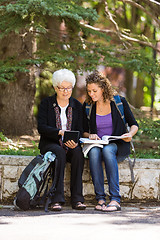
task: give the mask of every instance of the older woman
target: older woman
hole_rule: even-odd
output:
[[[39,146],[41,154],[51,151],[56,155],[57,167],[56,166],[57,172],[56,191],[52,200],[51,209],[54,211],[59,211],[63,208],[61,205],[65,202],[64,197],[64,172],[66,161],[71,162],[71,179],[70,183],[71,199],[72,208],[75,209],[82,210],[87,207],[83,204],[84,200],[82,193],[82,175],[84,163],[84,159],[81,148],[79,145],[72,140],[66,142],[68,143],[63,144],[63,138],[65,130],[72,130],[79,131],[81,136],[83,131],[82,126],[82,104],[72,97],[71,98],[72,90],[76,81],[75,76],[70,70],[66,69],[62,69],[54,72],[52,80],[53,80],[53,86],[55,90],[56,94],[47,98],[43,99],[40,105],[38,117],[38,129],[40,136],[40,141]]]
[[[87,96],[86,101],[83,106],[84,108],[84,137],[96,140],[96,139],[100,139],[105,135],[122,136],[123,140],[119,140],[111,141],[108,145],[104,145],[102,149],[98,147],[94,147],[90,150],[88,154],[90,165],[90,169],[95,191],[96,197],[98,203],[95,208],[95,210],[108,212],[121,210],[120,203],[121,197],[119,191],[119,186],[118,161],[125,159],[129,155],[130,151],[130,145],[129,143],[138,130],[138,125],[135,119],[125,98],[121,97],[121,101],[123,104],[125,119],[129,125],[130,129],[129,133],[126,133],[126,128],[117,108],[114,99],[114,92],[108,79],[96,71],[86,78]],[[106,195],[104,189],[104,178],[102,165],[102,161],[104,161],[105,169],[107,177],[109,188],[110,198],[110,202],[106,207]],[[86,111],[86,103],[92,104],[92,110],[90,115],[90,119],[87,118]]]

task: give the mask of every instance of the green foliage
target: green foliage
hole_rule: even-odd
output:
[[[139,158],[160,158],[160,120],[153,120],[151,117],[147,116],[146,115],[143,111],[138,110],[140,109],[135,109],[131,111],[133,111],[134,115],[136,118],[139,125],[139,129],[137,133],[134,137],[133,139],[136,152],[136,157]],[[132,157],[133,157],[132,153],[131,156]]]
[[[39,155],[40,153],[40,152],[36,143],[33,140],[32,143],[33,147],[32,148],[22,147],[21,145],[17,144],[15,144],[12,140],[8,138],[1,132],[0,133],[0,141],[8,143],[6,147],[1,147],[0,150],[0,154],[3,155],[21,155],[32,156]]]
[[[147,139],[151,139],[155,141],[160,142],[160,120],[155,120],[155,121],[150,118],[144,117],[140,119],[138,119],[139,125],[140,126],[138,134],[141,135],[141,138],[145,136],[146,136],[145,139],[147,136]]]
[[[47,62],[53,62],[56,68],[66,67],[76,72],[79,70],[94,70],[100,62],[106,66],[127,68],[135,71],[142,72],[142,71],[148,74],[155,73],[160,74],[160,66],[159,62],[153,60],[151,54],[146,53],[136,42],[131,48],[130,46],[125,40],[114,44],[116,36],[112,36],[100,31],[80,25],[80,21],[86,22],[90,25],[94,25],[95,22],[99,26],[109,26],[109,22],[104,13],[104,3],[97,1],[87,1],[45,0],[28,0],[6,1],[0,0],[0,28],[1,32],[0,37],[9,36],[10,32],[30,34],[36,37],[38,43],[42,37],[47,39],[48,48],[46,49],[38,48],[35,57],[19,60],[16,61],[16,55],[11,59],[6,59],[0,62],[0,82],[6,82],[15,79],[15,72],[19,71],[24,72],[29,70],[30,66],[43,67],[45,66]],[[124,23],[125,20],[131,23],[132,13],[132,9],[127,4],[125,15],[120,11],[123,5],[122,2],[112,1],[107,1],[111,12],[116,15],[116,20],[124,30],[125,34],[129,33],[131,29],[127,29]],[[64,20],[68,29],[68,37],[61,41],[58,36],[48,36],[48,24],[47,26],[48,17],[50,17],[54,20],[55,16],[61,22]],[[131,36],[136,37],[136,30],[141,41],[144,38],[141,34],[140,27],[137,23],[137,27]],[[137,14],[137,19],[142,23],[141,17],[147,18],[145,13],[141,11]],[[128,46],[127,49],[124,45]]]
[[[151,116],[147,116],[146,113],[138,109],[132,109],[132,111],[135,117],[136,118],[139,125],[139,129],[136,135],[140,139],[146,141],[146,139],[156,141],[154,142],[159,142],[160,140],[160,120],[156,120],[151,118]],[[149,115],[149,112],[148,113]]]
[[[142,149],[136,148],[136,158],[152,159],[159,159],[160,157],[160,147],[157,147],[157,149],[148,149],[140,148]],[[132,155],[131,153],[131,157],[134,157],[133,153]]]
[[[7,139],[3,133],[1,131],[0,133],[0,141],[2,141],[6,142],[7,140]]]
[[[18,0],[16,1],[1,1],[0,12],[0,28],[3,32],[1,36],[3,36],[13,30],[17,32],[23,28],[30,28],[31,26],[35,29],[40,26],[45,29],[44,22],[44,18],[47,16],[66,18],[69,18],[73,20],[78,21],[82,20],[82,19],[90,21],[96,21],[98,16],[95,10],[88,8],[84,8],[77,3],[77,1],[71,1],[59,0],[61,1],[53,0],[44,0],[46,1],[38,0]]]
[[[48,71],[46,70],[41,72],[39,78],[36,78],[36,91],[35,100],[34,111],[34,115],[37,116],[38,112],[38,108],[41,100],[46,97],[49,96],[53,95],[54,91],[52,82],[51,77],[52,79],[51,69],[50,67],[50,71]]]
[[[16,149],[10,149],[0,150],[0,155],[16,155],[31,156],[36,156],[40,154],[40,153],[39,149],[32,149],[27,148],[23,149],[14,150]]]

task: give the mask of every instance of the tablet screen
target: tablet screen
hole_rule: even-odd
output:
[[[65,131],[64,134],[63,143],[65,143],[69,140],[72,140],[76,143],[78,143],[79,139],[80,133],[79,131]]]

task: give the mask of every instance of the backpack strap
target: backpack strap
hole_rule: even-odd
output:
[[[128,127],[128,125],[125,119],[124,113],[124,109],[123,104],[119,95],[115,95],[114,98],[114,102],[117,109],[123,121],[126,128],[126,131],[129,132]],[[135,181],[133,169],[135,164],[136,159],[136,155],[134,145],[132,139],[130,143],[130,144],[132,148],[132,150],[134,154],[134,158],[133,163],[130,157],[129,155],[128,158],[129,162],[129,166],[131,173],[131,180],[133,184]]]
[[[91,113],[93,105],[94,104],[90,104],[86,103],[85,112],[86,110],[87,119],[90,120]],[[90,130],[89,131],[90,133]]]
[[[92,110],[92,106],[94,105],[86,103],[85,110],[86,110],[86,114],[89,121],[90,119],[91,112]]]
[[[121,117],[126,127],[126,122],[124,114],[124,111],[123,104],[121,100],[119,95],[115,95],[114,97],[114,101],[118,111],[119,111]]]
[[[45,212],[48,212],[48,207],[51,202],[52,202],[52,198],[54,197],[56,190],[57,176],[57,166],[58,168],[57,164],[58,166],[57,161],[57,159],[55,159],[54,174],[52,181],[52,184],[49,190],[46,194],[47,195],[47,199],[45,203]],[[53,171],[53,168],[52,169]]]

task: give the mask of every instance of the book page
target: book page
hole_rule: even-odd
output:
[[[108,142],[110,140],[115,140],[118,139],[116,140],[120,139],[127,138],[127,136],[122,136],[124,137],[120,136],[114,136],[104,135],[102,138],[103,141],[107,141]]]
[[[80,138],[79,141],[80,139],[80,143],[89,144],[108,144],[108,141],[107,140],[103,141],[105,140],[92,140],[88,138]]]
[[[96,144],[83,144],[82,151],[84,155],[85,159],[87,156],[87,155],[91,148],[96,147],[104,148],[103,147],[103,145],[102,144],[98,144],[94,143]]]

